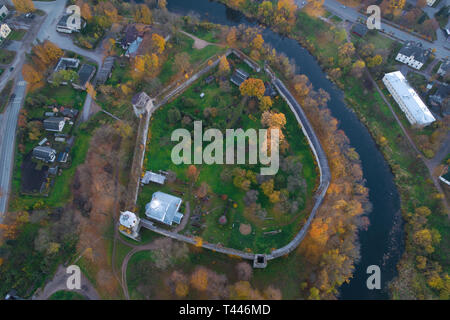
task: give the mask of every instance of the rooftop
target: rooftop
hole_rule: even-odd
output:
[[[166,177],[163,175],[159,174],[149,171],[147,171],[142,179],[142,183],[147,184],[150,182],[156,182],[154,183],[164,184]]]
[[[152,199],[146,206],[146,216],[153,219],[168,225],[172,225],[173,222],[180,223],[181,219],[183,215],[177,211],[181,205],[182,199],[159,191],[153,194]]]
[[[101,68],[98,73],[97,80],[100,83],[105,83],[109,76],[113,67],[115,58],[110,56],[104,60]]]
[[[385,74],[384,78],[390,83],[398,95],[402,100],[409,111],[419,125],[425,125],[435,121],[434,117],[418,95],[412,87],[409,84],[403,75],[400,71],[397,71]]]
[[[423,63],[425,63],[428,57],[427,51],[423,49],[421,44],[411,41],[409,42],[408,42],[400,49],[399,53],[408,57],[413,56],[414,56],[414,60],[419,61]]]
[[[95,67],[91,65],[87,64],[83,64],[78,72],[79,79],[78,82],[79,85],[84,87],[86,84],[88,82],[95,71]]]
[[[138,221],[137,217],[136,216],[133,212],[127,211],[123,212],[121,212],[120,218],[119,220],[121,225],[122,225],[127,228],[133,228],[136,224]]]

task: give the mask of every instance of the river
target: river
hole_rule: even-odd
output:
[[[346,107],[343,101],[343,92],[327,79],[325,74],[314,57],[296,41],[282,36],[265,27],[262,33],[264,40],[275,48],[278,52],[282,52],[295,61],[299,72],[307,75],[316,90],[322,88],[330,94],[330,100],[328,104],[333,116],[339,120],[339,126],[345,133],[349,139],[351,144],[360,156],[366,185],[369,189],[369,198],[372,205],[372,210],[368,215],[370,222],[368,229],[359,231],[361,259],[356,265],[353,277],[349,283],[341,286],[339,299],[389,299],[387,284],[397,275],[396,266],[404,249],[403,236],[403,224],[400,211],[400,199],[389,167],[367,129],[359,120],[353,111]],[[217,24],[236,26],[240,24],[251,26],[257,26],[256,22],[248,19],[241,13],[231,9],[220,3],[207,0],[188,1],[184,0],[168,0],[167,9],[175,13],[186,15],[191,12],[195,12],[201,18]],[[366,271],[369,265],[378,265],[381,270],[381,290],[368,290],[366,283],[369,276]]]

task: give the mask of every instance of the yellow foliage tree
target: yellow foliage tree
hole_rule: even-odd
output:
[[[196,289],[202,291],[206,290],[208,286],[208,272],[206,268],[202,267],[198,267],[192,274],[190,280],[191,285]]]
[[[256,97],[260,100],[263,96],[265,91],[265,87],[263,81],[260,79],[250,78],[246,80],[239,86],[239,87],[241,94],[245,96]]]
[[[24,13],[32,12],[35,11],[35,7],[32,1],[33,0],[12,0],[13,4],[15,7],[17,11]]]
[[[165,40],[163,37],[156,33],[155,33],[153,34],[152,35],[152,40],[154,44],[155,44],[158,49],[158,53],[160,54],[164,51],[165,47]]]

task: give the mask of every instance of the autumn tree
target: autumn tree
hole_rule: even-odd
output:
[[[147,5],[143,4],[139,4],[137,8],[134,15],[134,18],[136,22],[147,24],[151,24],[152,22],[152,15],[150,10]]]
[[[253,269],[251,265],[249,263],[245,262],[241,262],[236,265],[236,270],[238,278],[238,279],[246,281],[249,281],[251,278],[253,274]]]
[[[295,24],[295,15],[297,8],[294,0],[278,0],[277,7],[275,15],[275,23],[280,30],[286,33],[290,31]]]
[[[311,85],[307,76],[302,74],[303,75],[296,75],[294,78],[294,87],[295,91],[300,98],[302,99],[307,96],[312,89],[312,85]]]
[[[24,64],[22,69],[22,73],[24,80],[31,84],[35,84],[38,83],[43,80],[43,75],[42,73],[37,71],[32,65],[28,64]]]
[[[12,0],[13,4],[18,12],[26,13],[35,11],[35,7],[33,2],[31,1],[33,0]]]
[[[245,96],[256,97],[260,100],[263,96],[265,91],[265,87],[263,81],[260,79],[250,78],[246,80],[239,86],[239,87],[241,94]]]
[[[37,64],[45,68],[49,66],[63,56],[63,52],[57,45],[47,40],[42,43],[32,47],[32,51],[35,57],[38,59]]]
[[[268,96],[264,96],[260,99],[259,108],[260,110],[264,112],[269,110],[273,104],[272,98]]]
[[[272,2],[270,1],[264,1],[259,5],[258,10],[258,16],[261,20],[267,24],[271,24],[273,20],[274,11]]]
[[[158,7],[163,10],[166,10],[167,2],[167,0],[158,0]]]
[[[155,33],[153,34],[152,35],[152,41],[157,48],[158,49],[158,53],[161,55],[165,48],[165,40],[163,37],[156,33]]]
[[[383,60],[381,56],[381,55],[378,54],[373,57],[371,57],[367,58],[366,62],[368,67],[371,68],[381,65],[381,64]]]
[[[257,34],[252,41],[252,47],[257,50],[261,49],[262,45],[264,44],[264,40],[263,37],[259,34]]]
[[[199,172],[195,165],[190,165],[187,170],[187,176],[190,181],[195,182],[197,180],[199,173]]]
[[[232,27],[229,31],[226,38],[227,44],[232,47],[233,46],[236,44],[237,38],[237,31],[235,27]]]
[[[230,66],[226,56],[222,56],[220,59],[219,66],[219,74],[223,76],[228,74],[230,71]]]
[[[81,17],[89,22],[93,19],[91,8],[89,4],[87,2],[83,2],[84,3],[80,6],[81,16]]]
[[[275,127],[278,128],[284,128],[284,127],[286,123],[286,118],[284,114],[283,113],[279,113],[267,111],[266,111],[262,114],[261,121],[262,125],[271,128]]]
[[[160,65],[160,62],[158,56],[154,53],[150,53],[152,54],[146,54],[142,56],[136,56],[134,60],[135,66],[135,70],[142,74],[144,74],[153,78],[157,75],[157,71]]]
[[[200,291],[204,291],[207,289],[208,285],[208,271],[206,268],[202,267],[197,267],[190,277],[190,282],[193,288],[194,288]]]
[[[351,72],[353,76],[357,77],[358,78],[362,77],[365,66],[365,65],[364,61],[360,60],[358,60],[354,63],[353,63]]]
[[[97,93],[93,85],[89,82],[87,82],[86,85],[86,91],[89,96],[94,100],[96,99],[96,95]]]

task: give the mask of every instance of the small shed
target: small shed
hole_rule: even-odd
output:
[[[165,183],[166,177],[163,175],[155,173],[151,171],[146,171],[143,178],[142,177],[141,181],[143,184],[147,184],[151,182],[157,183],[162,185]]]

